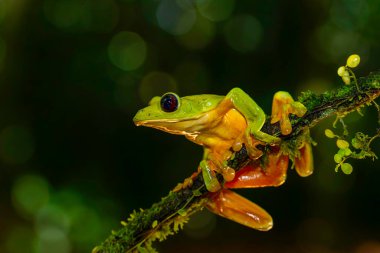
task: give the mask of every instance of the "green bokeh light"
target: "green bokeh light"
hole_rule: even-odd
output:
[[[145,41],[138,34],[133,32],[124,31],[118,33],[112,38],[108,47],[108,55],[110,60],[114,65],[123,70],[128,71],[134,70],[140,67],[144,63],[147,53],[147,49]]]
[[[21,126],[9,126],[1,131],[0,136],[0,158],[5,162],[12,164],[21,164],[27,162],[32,156],[34,152],[34,139],[28,128]]]
[[[233,0],[196,0],[195,2],[198,9],[201,15],[207,18],[212,21],[221,21],[226,19],[229,18],[234,9],[235,1]]]
[[[159,5],[157,9],[156,15],[159,26],[165,31],[174,35],[182,35],[186,33],[191,29],[195,22],[197,18],[195,9],[189,4],[183,1],[162,0]]]
[[[260,43],[262,35],[262,30],[261,25],[258,20],[254,17],[250,15],[241,15],[231,18],[225,26],[225,37],[227,42],[231,47],[237,51],[244,53],[250,52],[256,49],[257,45]]]
[[[192,28],[189,32],[183,35],[178,38],[181,44],[185,47],[192,50],[201,49],[205,47],[211,42],[214,37],[215,33],[215,26],[213,23],[206,19],[201,17],[198,17],[196,22]]]
[[[356,30],[359,28],[365,27],[367,24],[369,16],[369,6],[367,1],[343,0],[335,0],[332,4],[330,10],[330,17],[331,21],[341,29],[346,30]]]
[[[12,198],[13,204],[16,210],[22,215],[28,217],[35,215],[38,211],[41,208],[48,202],[49,198],[49,185],[47,181],[43,178],[39,176],[35,175],[25,175],[14,182],[12,190]]]
[[[67,213],[61,208],[56,205],[48,204],[39,209],[39,210],[36,215],[35,222],[36,227],[38,231],[42,231],[47,228],[50,227],[54,227],[66,232],[69,230],[70,226],[70,218]]]
[[[370,46],[366,39],[358,33],[351,30],[343,30],[339,29],[334,25],[330,23],[326,23],[318,28],[315,33],[309,45],[314,49],[309,51],[314,55],[314,57],[322,62],[337,62],[348,57],[350,53],[355,53],[359,54],[363,63],[367,59],[369,54]],[[317,46],[316,48],[315,42],[317,42]]]
[[[164,72],[154,71],[146,75],[142,80],[140,85],[139,90],[140,97],[143,102],[147,104],[150,100],[152,98],[155,96],[160,96],[167,92],[177,92],[177,83],[175,79],[170,75]]]
[[[78,250],[78,252],[89,252],[92,247],[106,235],[113,225],[117,223],[109,217],[101,217],[100,212],[101,214],[104,210],[100,211],[94,208],[94,203],[86,204],[86,200],[88,197],[83,196],[81,193],[74,189],[66,188],[53,194],[49,206],[48,212],[45,212],[44,219],[39,220],[42,222],[36,223],[37,228],[43,228],[48,226],[58,228],[62,231],[67,232],[67,235],[72,247]],[[59,213],[57,214],[53,213],[55,209]],[[64,222],[59,218],[63,216]]]
[[[78,247],[83,248],[90,247],[88,246],[97,242],[97,240],[101,240],[103,233],[104,235],[102,223],[98,214],[93,210],[83,205],[81,206],[77,206],[70,210],[70,215],[72,223],[72,226],[70,230],[69,237]]]
[[[51,227],[47,227],[38,232],[37,252],[40,253],[67,253],[71,252],[71,245],[69,240],[67,236],[64,231],[60,230],[59,228]]]
[[[47,19],[54,25],[59,28],[71,31],[88,31],[107,32],[112,30],[118,22],[119,13],[118,12],[118,7],[113,0],[80,1],[74,0],[45,0],[44,7],[44,12]]]

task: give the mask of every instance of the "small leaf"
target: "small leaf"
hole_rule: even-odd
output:
[[[342,157],[345,156],[345,149],[339,149],[337,153],[338,154],[342,156]]]
[[[341,168],[344,174],[348,175],[352,173],[353,169],[352,165],[348,163],[343,163],[341,166]]]
[[[347,66],[351,68],[354,68],[358,66],[360,62],[360,56],[356,54],[352,54],[354,55],[350,55],[347,60]]]
[[[338,76],[343,77],[344,73],[346,70],[345,66],[340,66],[337,71]]]
[[[350,156],[352,154],[352,150],[351,152],[350,148],[346,148],[344,149],[343,149],[345,153],[345,156]]]
[[[362,147],[363,145],[362,144],[357,138],[353,138],[351,141],[352,146],[357,149],[363,148]]]
[[[347,141],[340,139],[338,139],[336,143],[337,147],[341,149],[344,149],[349,147],[349,143]]]
[[[335,135],[332,130],[328,129],[325,129],[325,133],[326,137],[330,138],[334,138],[335,136]]]
[[[334,160],[336,163],[340,163],[341,162],[343,157],[341,156],[343,155],[337,154],[334,155]]]

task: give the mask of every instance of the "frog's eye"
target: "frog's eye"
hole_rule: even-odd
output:
[[[179,106],[179,99],[177,95],[173,93],[167,93],[162,96],[160,101],[161,109],[166,112],[173,112],[177,110]]]

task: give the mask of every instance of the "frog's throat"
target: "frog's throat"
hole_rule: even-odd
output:
[[[171,119],[169,120],[146,120],[135,122],[136,127],[137,126],[144,126],[160,130],[169,133],[179,135],[185,135],[190,137],[191,136],[199,134],[199,132],[198,131],[194,131],[194,129],[191,129],[196,119],[182,120]]]

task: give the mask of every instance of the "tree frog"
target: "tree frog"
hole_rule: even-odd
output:
[[[278,147],[281,141],[279,137],[270,135],[260,131],[267,117],[264,112],[249,95],[239,88],[233,88],[226,96],[214,95],[199,95],[187,96],[180,98],[177,94],[170,92],[160,97],[155,97],[149,102],[149,106],[138,111],[133,120],[137,126],[145,126],[155,128],[173,134],[183,135],[188,139],[204,147],[204,154],[199,166],[199,170],[202,174],[206,186],[210,194],[210,202],[207,207],[215,213],[256,229],[267,230],[272,227],[272,220],[269,214],[257,205],[227,189],[230,188],[247,188],[279,185],[284,182],[289,158],[281,153]],[[275,94],[273,101],[271,123],[279,123],[283,135],[290,134],[292,130],[288,114],[294,114],[300,117],[306,113],[307,109],[299,102],[295,102],[289,93],[281,91]],[[300,157],[296,159],[295,166],[298,173],[304,177],[312,173],[312,158],[310,144],[306,142],[300,149]],[[239,151],[244,143],[252,162],[237,173],[227,165],[227,161],[234,151]],[[268,155],[268,163],[264,169],[258,160],[264,153],[257,148],[258,144],[271,146],[275,150]],[[225,183],[222,187],[215,174],[219,173],[223,176]]]

